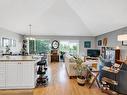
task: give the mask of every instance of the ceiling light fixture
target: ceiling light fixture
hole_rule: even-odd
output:
[[[34,40],[36,39],[32,37],[32,32],[31,34],[32,26],[33,25],[29,24],[29,33],[30,33],[29,37],[25,38],[28,40]]]

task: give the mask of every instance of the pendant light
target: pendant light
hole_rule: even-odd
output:
[[[29,34],[30,32],[29,37],[25,38],[28,40],[34,40],[36,39],[32,37],[32,32],[31,34],[32,26],[33,25],[29,24]]]

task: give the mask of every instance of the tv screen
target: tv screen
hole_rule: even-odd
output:
[[[99,57],[100,53],[100,50],[98,49],[88,49],[87,52],[87,56],[94,57]]]

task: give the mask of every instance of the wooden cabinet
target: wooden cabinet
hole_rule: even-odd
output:
[[[120,49],[116,49],[115,52],[115,60],[117,63],[117,60],[121,60],[120,59],[121,55],[120,57],[121,53],[120,55]]]
[[[58,50],[55,50],[55,49],[51,51],[51,62],[59,62],[59,55]]]
[[[118,88],[117,88],[119,85],[118,79],[119,80],[118,78],[119,74],[118,73],[120,72],[114,69],[112,69],[109,67],[104,66],[102,69],[103,70],[102,77],[102,91],[108,94],[113,95],[118,95],[117,91],[118,93]]]
[[[51,62],[59,62],[59,55],[51,55]]]

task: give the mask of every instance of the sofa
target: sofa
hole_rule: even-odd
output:
[[[68,74],[69,78],[71,78],[77,76],[76,70],[73,68],[76,66],[76,62],[73,60],[73,56],[67,55],[65,57],[65,64],[66,70]],[[96,66],[94,65],[98,63],[97,62],[89,61],[85,61],[87,62],[83,62],[85,63],[81,65],[83,65]],[[84,60],[84,57],[81,57],[82,60]]]

